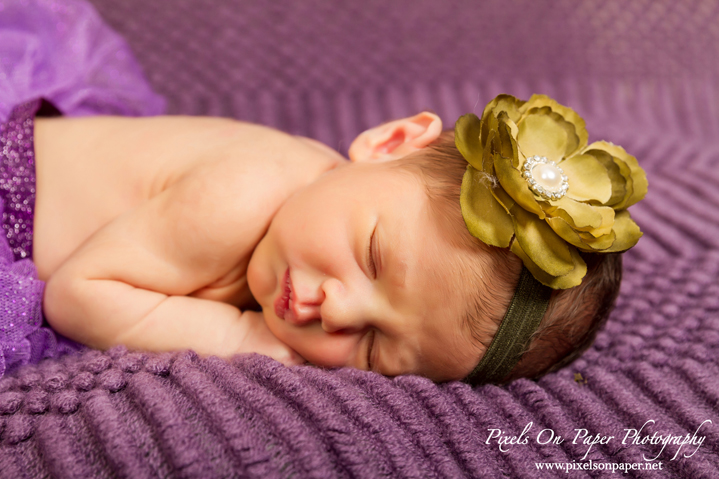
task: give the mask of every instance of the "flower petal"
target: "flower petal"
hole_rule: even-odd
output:
[[[579,235],[582,239],[586,245],[594,251],[599,251],[604,252],[613,245],[616,240],[616,233],[611,229],[610,232],[606,234],[596,237],[590,234],[580,232]]]
[[[478,171],[469,164],[463,177],[460,200],[462,215],[469,232],[474,236],[489,245],[504,248],[508,247],[514,234],[514,228],[512,219],[503,206],[496,200],[491,191],[491,180],[485,173]]]
[[[560,217],[549,217],[546,221],[557,234],[566,241],[584,251],[599,251],[610,247],[615,242],[615,234],[611,230],[608,234],[595,238],[590,234],[577,232],[564,220]]]
[[[552,200],[548,202],[549,206],[544,209],[549,215],[561,217],[575,229],[591,230],[603,226],[605,219],[599,209],[604,208],[611,211],[611,208],[594,206],[587,203],[579,202],[565,196],[557,200]]]
[[[480,121],[478,117],[471,112],[459,118],[455,124],[455,145],[464,158],[472,165],[476,168],[482,169],[483,149],[480,144]]]
[[[510,158],[513,166],[518,169],[523,160],[524,156],[520,161],[520,151],[519,153],[516,140],[518,132],[518,126],[507,116],[506,112],[501,112],[499,118],[498,131],[499,145],[498,152],[502,158]]]
[[[501,94],[496,97],[486,105],[483,113],[483,117],[489,113],[493,114],[496,118],[502,112],[506,112],[509,118],[516,123],[519,119],[521,115],[520,109],[525,102],[511,95],[505,94]]]
[[[517,141],[519,148],[526,158],[535,155],[547,157],[549,160],[558,162],[576,150],[578,143],[578,139],[573,131],[573,126],[563,121],[563,119],[548,108],[543,108],[530,111],[518,124]]]
[[[621,174],[626,181],[626,189],[624,198],[619,202],[611,206],[616,210],[624,209],[643,199],[647,192],[648,184],[645,171],[638,164],[636,158],[629,154],[621,147],[605,141],[593,142],[585,149],[590,150],[603,150],[610,154],[619,168]]]
[[[518,203],[526,210],[537,215],[540,219],[544,219],[545,215],[534,194],[529,188],[527,181],[518,170],[512,166],[511,160],[502,158],[498,155],[495,155],[494,164],[496,175],[503,189]]]
[[[594,200],[603,204],[610,200],[612,196],[612,182],[608,174],[607,170],[600,161],[590,155],[584,155],[580,154],[571,157],[561,162],[559,165],[568,179],[568,185],[567,196],[578,201],[587,201]]]
[[[565,220],[560,217],[548,217],[546,220],[552,229],[563,239],[573,245],[579,247],[584,247],[584,243],[579,235]]]
[[[570,272],[562,276],[554,276],[550,275],[537,266],[522,249],[517,240],[512,242],[511,251],[517,255],[522,260],[524,265],[533,275],[539,282],[554,289],[567,289],[579,285],[586,274],[587,269],[586,264],[579,254],[576,248],[569,246],[570,251],[574,267]]]
[[[511,209],[512,218],[517,241],[525,253],[540,269],[553,276],[562,276],[573,270],[574,264],[567,243],[554,232],[547,223],[515,204]]]
[[[489,130],[489,138],[484,146],[481,166],[482,166],[481,170],[490,175],[495,176],[494,160],[495,152],[498,149],[497,144],[499,142],[497,129]]]
[[[610,179],[612,190],[612,194],[608,201],[602,203],[606,206],[612,206],[622,201],[627,194],[627,181],[621,173],[619,165],[615,161],[611,154],[603,150],[597,149],[590,149],[591,145],[581,152],[582,155],[591,155],[604,166]]]
[[[502,187],[498,187],[496,188],[492,188],[491,191],[496,200],[504,207],[508,214],[512,214],[510,212],[511,208],[517,203],[506,193]]]
[[[586,232],[596,238],[598,238],[607,234],[611,231],[614,225],[614,221],[616,212],[613,208],[609,207],[600,206],[596,206],[595,209],[599,212],[602,217],[602,222],[601,226],[596,228],[590,229],[579,229],[580,233]]]
[[[616,213],[615,224],[613,230],[616,234],[616,239],[613,245],[604,252],[619,252],[628,250],[635,245],[643,234],[637,224],[632,220],[628,211],[623,210]]]
[[[520,111],[526,114],[530,110],[536,108],[549,107],[552,111],[557,113],[567,122],[573,126],[574,134],[578,137],[577,151],[587,145],[588,138],[588,134],[584,120],[572,109],[560,104],[548,96],[539,94],[535,94],[526,102],[520,106]],[[574,153],[574,151],[567,153],[567,157]]]
[[[486,148],[487,141],[490,137],[490,131],[497,131],[498,123],[497,116],[493,112],[485,110],[481,118],[480,133],[480,139],[482,148]]]

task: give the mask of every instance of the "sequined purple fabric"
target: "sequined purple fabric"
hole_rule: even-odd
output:
[[[40,97],[48,100],[66,116],[95,114],[150,115],[162,113],[165,101],[151,90],[125,41],[104,23],[90,4],[76,0],[0,0],[0,209],[3,229],[0,235],[0,377],[24,364],[39,362],[42,358],[52,358],[81,349],[79,345],[57,334],[42,319],[42,296],[45,284],[38,279],[35,266],[32,262],[32,240],[35,191],[35,164],[33,138],[34,114],[40,106]]]
[[[2,228],[16,261],[25,258],[32,259],[33,215],[36,192],[35,187],[35,163],[33,139],[34,135],[34,115],[39,107],[40,102],[36,100],[17,106],[7,122],[0,124],[0,197],[2,201]]]
[[[40,102],[36,100],[17,106],[12,112],[8,121],[0,124],[0,206],[4,234],[0,238],[0,373],[17,365],[29,362],[38,356],[37,347],[33,358],[32,336],[40,329],[42,321],[41,303],[44,283],[38,280],[35,265],[31,262],[32,245],[33,216],[35,196],[35,165],[33,141],[33,119]]]
[[[54,333],[46,324],[43,328],[42,301],[44,282],[38,279],[35,266],[32,262],[33,226],[35,195],[34,117],[41,101],[35,100],[17,106],[11,113],[8,121],[0,124],[0,206],[4,235],[0,236],[0,377],[6,370],[10,371],[23,364],[36,362],[45,357],[54,357],[81,349],[79,345]]]

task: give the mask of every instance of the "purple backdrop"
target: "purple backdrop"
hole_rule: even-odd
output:
[[[498,92],[527,97],[533,92],[546,93],[575,108],[587,121],[591,140],[609,139],[636,155],[649,177],[649,195],[631,210],[646,236],[625,257],[625,278],[617,308],[592,348],[574,364],[539,381],[518,380],[505,387],[488,386],[472,389],[458,382],[438,385],[417,377],[388,378],[353,370],[326,371],[309,367],[286,368],[266,358],[252,355],[228,362],[182,353],[167,355],[93,351],[27,367],[0,384],[0,476],[147,477],[609,477],[608,472],[537,473],[536,461],[580,462],[589,446],[571,443],[577,428],[616,439],[593,447],[584,460],[611,463],[640,463],[659,454],[662,471],[632,471],[627,477],[717,477],[719,473],[719,221],[719,93],[717,87],[719,48],[719,4],[715,1],[465,1],[263,2],[176,0],[168,2],[94,0],[95,6],[106,21],[126,38],[154,89],[166,97],[170,113],[233,116],[316,138],[342,151],[362,128],[425,108],[436,110],[450,126],[461,113],[480,110]],[[692,436],[706,419],[698,435],[706,438],[695,454],[685,445],[676,459],[677,445],[621,444],[626,428],[638,428],[652,420],[643,433]],[[486,440],[492,427],[517,436],[532,421],[529,443],[501,452]],[[547,428],[566,438],[562,444],[538,445],[535,434]],[[576,372],[586,378],[586,384],[574,382]]]

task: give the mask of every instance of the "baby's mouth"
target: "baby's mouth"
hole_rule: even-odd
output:
[[[291,307],[292,303],[292,291],[290,277],[288,268],[282,278],[282,289],[274,304],[275,312],[278,317],[284,319],[287,312]]]

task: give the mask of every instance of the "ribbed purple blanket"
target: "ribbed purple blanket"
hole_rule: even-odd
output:
[[[473,389],[461,383],[436,384],[419,377],[388,378],[356,370],[327,371],[311,367],[287,368],[261,355],[239,356],[230,361],[198,358],[194,353],[152,354],[90,351],[28,366],[0,382],[0,477],[250,477],[254,478],[407,477],[619,477],[600,467],[641,464],[623,477],[662,478],[719,478],[719,62],[719,4],[711,1],[601,1],[463,2],[459,1],[263,2],[180,0],[165,2],[94,0],[101,15],[130,42],[153,87],[167,98],[170,113],[222,115],[258,122],[319,139],[342,151],[362,128],[425,108],[435,109],[450,126],[463,112],[476,111],[500,91],[526,98],[533,92],[546,93],[577,110],[587,121],[591,140],[605,139],[620,144],[637,157],[649,177],[649,194],[631,212],[646,235],[625,256],[625,275],[617,308],[591,348],[571,366],[538,381],[518,380],[504,387],[488,386]],[[538,463],[589,464],[594,470],[557,471]],[[519,443],[498,445],[498,429],[506,442],[514,435]]]

